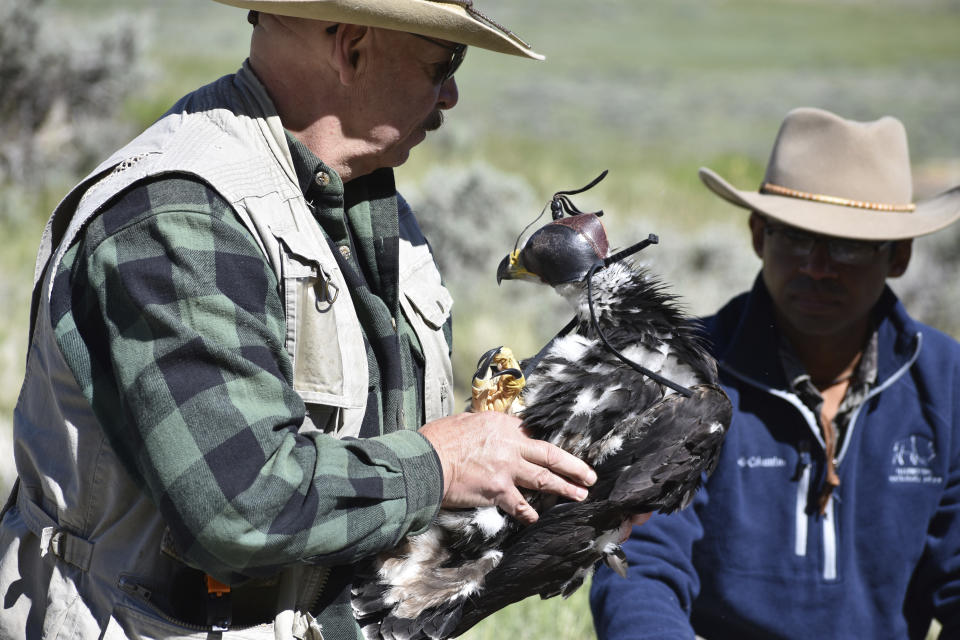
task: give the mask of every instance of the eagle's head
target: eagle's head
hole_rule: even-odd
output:
[[[502,260],[497,269],[497,282],[509,279],[539,282],[555,287],[562,284],[582,282],[593,266],[603,266],[608,250],[608,242],[603,225],[596,214],[581,214],[555,220],[545,225],[533,233],[520,250],[515,250]]]

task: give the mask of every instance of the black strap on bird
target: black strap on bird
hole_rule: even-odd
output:
[[[648,369],[624,356],[621,352],[611,345],[598,323],[594,307],[592,289],[592,279],[595,272],[643,249],[652,244],[656,244],[660,241],[655,234],[649,234],[648,238],[629,247],[605,259],[603,265],[596,265],[589,270],[587,275],[588,303],[592,326],[599,336],[604,346],[620,360],[640,373],[686,397],[692,397],[692,390]],[[523,373],[525,377],[529,377],[538,364],[556,341],[570,333],[578,323],[576,315],[534,356],[526,360],[523,366]]]
[[[592,325],[607,349],[623,362],[640,373],[686,397],[690,397],[694,394],[690,389],[668,379],[629,359],[609,343],[597,320],[594,308],[592,289],[592,279],[595,272],[613,262],[607,263],[606,260],[604,266],[596,265],[591,268],[587,275],[588,303]],[[632,251],[628,249],[616,254],[621,259],[645,247],[658,242],[657,236],[651,233],[648,239],[631,247]]]
[[[606,348],[620,360],[640,373],[686,397],[690,397],[694,394],[690,389],[668,379],[629,359],[609,343],[596,318],[593,301],[592,290],[592,275],[602,267],[598,265],[591,268],[587,275],[588,295],[588,304],[591,316],[591,323]],[[549,341],[535,355],[524,362],[523,369],[523,375],[528,378],[544,356],[551,348],[555,342],[569,334],[578,323],[576,315]],[[622,258],[645,247],[657,242],[657,237],[652,233],[648,239],[637,244],[644,245],[637,248],[630,247],[633,251],[625,250],[616,254]]]
[[[524,377],[529,378],[531,374],[536,367],[555,342],[570,333],[577,324],[577,318],[575,315],[566,325],[533,356],[524,361],[522,368]]]
[[[597,321],[592,294],[592,279],[595,272],[659,242],[658,236],[650,233],[647,238],[604,259],[602,265],[595,265],[587,272],[588,303],[592,325],[606,348],[623,362],[640,373],[686,397],[690,397],[694,394],[690,389],[654,372],[631,360],[611,345]],[[561,219],[564,215],[579,215],[583,213],[568,197],[585,191],[593,187],[606,177],[608,171],[604,170],[598,177],[580,189],[557,192],[553,197],[550,204],[553,220]],[[555,341],[567,335],[577,324],[576,316],[534,356],[526,361],[523,368],[524,375],[528,377]],[[604,213],[600,210],[593,214],[599,216]]]
[[[611,256],[604,258],[603,263],[604,267],[608,266],[644,249],[652,244],[659,244],[659,239],[657,235],[650,233],[647,238],[618,252]]]
[[[570,200],[569,196],[581,193],[592,188],[606,177],[608,170],[604,170],[600,175],[588,184],[580,189],[563,191],[556,192],[551,200],[550,206],[553,219],[557,220],[561,218],[566,214],[571,216],[585,214]],[[590,212],[598,217],[603,215],[603,211]]]
[[[567,196],[580,193],[591,188],[600,182],[607,174],[609,170],[604,170],[600,175],[588,184],[580,189],[561,191],[555,193],[549,204],[553,220],[557,220],[561,218],[565,215],[574,216],[584,214]],[[533,225],[537,223],[546,211],[546,206],[544,206],[539,215],[524,228],[518,236],[514,246],[514,252],[518,249],[520,242],[524,235]],[[598,217],[603,215],[603,211],[590,212]]]

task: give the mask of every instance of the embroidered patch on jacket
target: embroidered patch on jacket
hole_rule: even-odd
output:
[[[933,441],[923,436],[914,435],[897,441],[893,444],[891,459],[891,471],[889,477],[890,483],[925,484],[943,484],[943,478],[935,473],[930,464],[937,456]]]

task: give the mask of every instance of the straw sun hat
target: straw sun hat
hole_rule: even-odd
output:
[[[468,0],[215,0],[227,5],[274,14],[370,26],[407,32],[451,41],[494,51],[540,60],[544,58],[514,33],[485,15]]]
[[[710,169],[701,168],[698,175],[710,190],[731,203],[760,213],[787,224],[820,234],[863,240],[893,240],[911,238],[940,230],[960,218],[960,185],[921,203],[912,203],[912,182],[906,132],[901,121],[889,116],[868,123],[847,120],[821,109],[799,108],[787,114],[773,147],[763,182],[758,191],[744,191],[735,188]]]

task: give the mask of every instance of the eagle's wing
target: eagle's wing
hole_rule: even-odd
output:
[[[699,487],[704,475],[712,472],[732,416],[732,409],[729,399],[719,386],[708,384],[694,387],[690,398],[672,394],[646,412],[640,421],[624,433],[624,447],[598,466],[599,486],[613,479],[608,492],[605,486],[596,487],[597,493],[606,494],[606,500],[614,504],[619,504],[630,513],[657,511],[668,513],[687,506]]]
[[[691,398],[671,394],[628,425],[622,425],[623,446],[597,466],[598,482],[585,502],[560,504],[543,514],[537,523],[521,530],[505,543],[503,560],[485,578],[483,596],[463,602],[456,634],[462,633],[475,623],[505,606],[535,594],[545,597],[570,594],[578,587],[597,561],[619,553],[617,534],[620,524],[631,515],[655,511],[670,512],[687,505],[700,485],[704,472],[711,472],[731,417],[730,401],[718,386],[702,385],[695,388]]]
[[[687,505],[700,485],[704,471],[711,472],[731,416],[730,402],[719,387],[710,383],[694,386],[692,397],[664,393],[663,389],[629,368],[612,365],[602,350],[590,350],[575,357],[566,358],[552,353],[539,364],[527,384],[533,400],[522,412],[527,429],[536,437],[548,439],[586,460],[596,469],[598,480],[583,503],[557,503],[554,496],[534,495],[527,497],[542,515],[536,524],[526,527],[508,527],[505,538],[489,541],[501,555],[495,567],[486,566],[479,590],[466,596],[451,596],[408,617],[396,609],[384,616],[373,637],[405,639],[444,638],[458,635],[501,608],[537,593],[543,598],[573,593],[600,559],[623,571],[623,558],[618,539],[620,524],[634,514],[656,511],[669,512]],[[462,572],[465,567],[449,557],[441,563],[444,571]],[[434,593],[443,585],[434,585],[429,590]]]
[[[550,442],[577,456],[594,467],[619,444],[619,433],[625,424],[662,399],[663,391],[659,386],[618,361],[597,342],[578,336],[569,336],[544,356],[530,375],[524,394],[524,407],[520,414],[530,436]]]

